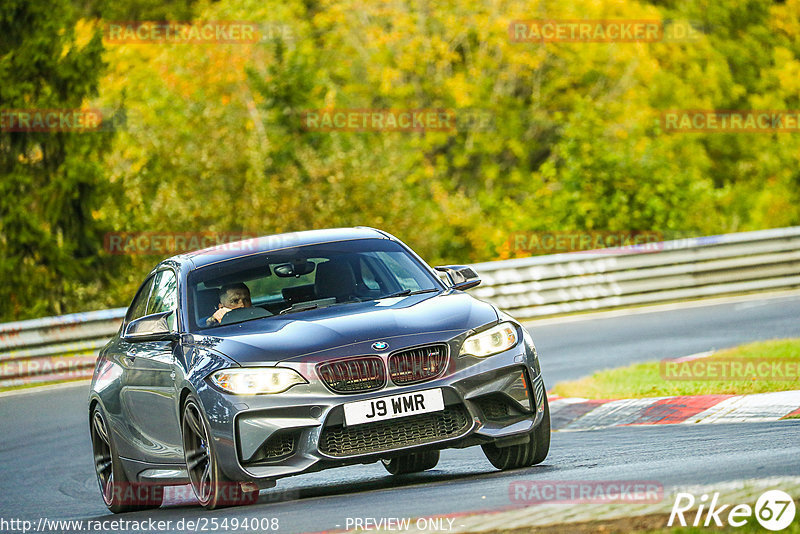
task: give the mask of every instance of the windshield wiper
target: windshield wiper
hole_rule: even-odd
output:
[[[279,315],[302,311],[305,311],[314,309],[319,308],[319,304],[311,304],[304,306],[299,306],[295,305],[280,311]]]
[[[439,291],[432,287],[431,289],[425,289],[413,291],[409,289],[402,290],[392,294],[384,296],[379,297],[375,300],[405,296],[415,295],[420,294]]]

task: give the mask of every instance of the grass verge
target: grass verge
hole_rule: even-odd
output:
[[[525,534],[533,532],[551,534],[613,534],[617,533],[636,534],[705,534],[710,532],[721,534],[744,534],[769,533],[770,531],[763,528],[754,517],[747,517],[747,523],[740,527],[734,527],[727,524],[728,510],[719,516],[724,526],[718,527],[712,523],[710,527],[700,526],[696,527],[690,526],[683,527],[674,525],[668,528],[669,513],[626,517],[611,519],[580,522],[488,531],[481,534]],[[783,534],[800,534],[800,521],[795,520],[789,526],[779,532]],[[795,499],[795,507],[800,515],[800,500]],[[690,519],[687,514],[687,520],[693,520],[693,515]],[[747,503],[753,507],[755,503]],[[705,520],[704,516],[701,522]]]
[[[747,394],[794,390],[800,390],[800,339],[786,339],[752,343],[720,351],[704,359],[687,362],[676,367],[667,368],[663,362],[656,361],[634,364],[624,367],[596,372],[590,376],[578,380],[557,383],[552,392],[563,397],[580,397],[592,399],[635,398],[686,395],[723,394]],[[714,376],[720,376],[719,371],[734,363],[740,363],[742,372],[736,372],[734,378],[718,379],[708,379]],[[761,362],[769,362],[768,372],[745,372],[755,370]],[[785,377],[776,380],[773,370],[775,361],[778,369],[783,369]],[[713,374],[712,368],[717,370],[717,375]],[[699,375],[706,378],[696,379]]]
[[[740,527],[735,527],[725,524],[722,528],[715,525],[707,527],[702,526],[696,527],[689,526],[685,527],[676,526],[666,527],[670,514],[655,514],[651,515],[608,520],[541,526],[526,528],[493,531],[482,534],[528,534],[534,532],[546,534],[613,534],[617,533],[634,534],[706,534],[710,533],[741,534],[770,533],[753,518],[748,518],[748,523]],[[781,534],[800,534],[800,523],[795,521],[785,529],[781,530]]]

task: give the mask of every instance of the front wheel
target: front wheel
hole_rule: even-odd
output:
[[[258,497],[258,491],[246,492],[242,490],[239,483],[228,480],[220,469],[210,431],[208,423],[203,415],[198,401],[190,396],[185,403],[182,414],[182,437],[185,460],[189,476],[194,493],[202,506],[210,510],[226,506],[231,506],[254,503]]]
[[[543,462],[549,452],[551,428],[550,420],[549,404],[545,396],[542,421],[530,434],[530,438],[527,443],[503,447],[499,447],[493,443],[482,445],[483,450],[487,458],[496,469],[505,470],[531,466]]]
[[[440,457],[440,451],[435,450],[425,452],[413,453],[388,459],[382,459],[382,463],[385,468],[390,474],[395,475],[406,474],[425,471],[436,466]]]
[[[162,504],[163,496],[163,486],[129,481],[126,475],[112,440],[109,426],[107,420],[100,407],[96,405],[91,412],[90,430],[96,474],[103,501],[112,513],[120,513],[154,508],[158,508]]]

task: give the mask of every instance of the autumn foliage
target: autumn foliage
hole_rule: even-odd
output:
[[[97,77],[93,87],[76,86],[74,99],[87,106],[113,111],[119,119],[109,142],[69,148],[66,161],[80,157],[90,174],[43,169],[37,176],[46,190],[73,200],[59,218],[67,243],[51,245],[52,215],[38,208],[27,210],[32,228],[22,247],[17,212],[5,197],[0,221],[0,246],[15,252],[6,256],[0,315],[3,320],[127,304],[141,278],[161,257],[109,255],[103,248],[103,232],[207,232],[260,234],[360,224],[382,228],[406,241],[431,263],[488,261],[518,254],[508,243],[513,234],[542,231],[657,232],[667,238],[740,231],[800,224],[800,132],[685,132],[663,127],[665,110],[800,110],[800,0],[708,2],[578,0],[574,2],[479,0],[429,2],[409,0],[221,0],[217,2],[153,2],[138,0],[125,9],[115,4],[75,7],[73,16],[60,19]],[[240,21],[258,27],[257,42],[104,42],[102,61],[90,53],[110,20],[180,20],[191,21]],[[514,39],[512,22],[537,20],[656,21],[659,38],[620,41]],[[438,110],[454,120],[453,128],[308,128],[303,117],[327,110],[365,110],[386,116],[409,110]],[[36,137],[21,146],[4,132],[0,134],[4,195],[36,195],[33,186],[8,186],[8,175],[35,152]],[[61,272],[57,264],[72,253],[97,274],[89,280],[76,269]],[[28,51],[23,42],[0,44],[0,71],[6,67],[8,50]],[[40,274],[44,282],[33,291],[18,288]],[[17,104],[0,88],[0,108]],[[19,79],[19,98],[35,90]],[[27,24],[22,18],[3,19],[3,25]],[[89,218],[76,226],[77,213]]]

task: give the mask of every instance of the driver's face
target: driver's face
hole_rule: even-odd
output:
[[[249,292],[242,289],[229,289],[221,299],[220,306],[231,309],[246,308],[252,307],[252,305]]]

